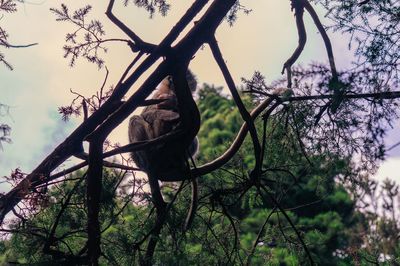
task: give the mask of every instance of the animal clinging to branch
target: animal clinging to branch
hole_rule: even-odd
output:
[[[183,68],[172,73],[168,76],[158,85],[157,89],[152,98],[154,100],[158,100],[161,102],[149,106],[144,109],[140,115],[135,115],[130,118],[129,125],[129,140],[131,143],[150,140],[171,133],[171,138],[162,143],[155,145],[144,150],[132,152],[132,157],[138,167],[142,169],[147,173],[154,203],[157,207],[161,207],[165,205],[158,182],[158,180],[165,181],[181,181],[191,179],[188,161],[190,157],[194,156],[198,148],[198,140],[196,136],[200,126],[200,115],[194,100],[192,94],[196,89],[197,83],[195,78],[190,70]],[[192,183],[193,192],[191,209],[195,208],[197,193],[197,183],[193,178]]]
[[[199,119],[195,119],[191,117],[185,121],[181,118],[188,112],[186,107],[180,113],[180,105],[175,90],[174,82],[172,76],[168,76],[158,85],[157,89],[152,98],[155,100],[160,100],[160,102],[146,107],[139,116],[135,115],[130,118],[129,127],[129,142],[134,142],[150,140],[175,131],[183,137],[176,138],[172,138],[164,143],[159,144],[142,151],[132,152],[132,157],[138,167],[144,170],[147,174],[152,175],[162,181],[180,181],[188,179],[189,170],[186,164],[187,159],[196,153],[198,146],[198,141],[196,137],[197,130],[193,131],[200,126],[193,123],[200,123]],[[191,92],[195,91],[197,83],[193,75],[189,70],[186,75],[187,82],[190,89],[190,98]],[[193,108],[198,109],[192,98],[190,99],[185,98],[184,101],[193,101]]]

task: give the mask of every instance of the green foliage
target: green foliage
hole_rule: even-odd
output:
[[[25,221],[13,223],[11,229],[15,232],[9,239],[2,242],[1,257],[3,263],[10,261],[32,265],[55,265],[59,264],[70,265],[73,256],[85,251],[87,238],[86,227],[87,223],[86,198],[85,174],[78,172],[68,177],[68,180],[52,187],[49,192],[49,200],[43,204],[43,208],[36,214]],[[122,199],[123,195],[117,199],[115,190],[120,178],[115,173],[105,171],[104,175],[101,201],[100,220],[102,227],[102,250],[109,260],[119,261],[123,265],[129,265],[124,262],[132,261],[131,257],[132,251],[131,247],[137,237],[142,236],[141,232],[137,230],[131,231],[131,229],[139,226],[140,217],[144,214],[144,210],[148,207],[134,207],[130,204],[125,206]],[[120,217],[115,215],[121,211]],[[121,255],[121,250],[127,254]],[[50,234],[54,230],[53,238]],[[115,242],[119,245],[110,245]],[[57,255],[61,252],[65,255]],[[109,264],[103,261],[103,265]]]
[[[153,265],[241,265],[249,261],[251,265],[304,265],[308,263],[305,251],[299,241],[298,234],[303,238],[314,261],[320,265],[368,265],[367,261],[377,261],[381,251],[387,254],[399,254],[400,246],[391,236],[398,230],[392,219],[377,219],[375,233],[385,238],[374,238],[383,241],[383,248],[372,243],[364,249],[365,242],[360,236],[369,226],[366,215],[356,211],[354,200],[343,186],[334,181],[352,169],[348,159],[323,154],[305,157],[298,141],[296,131],[287,125],[288,114],[293,106],[287,105],[272,115],[265,127],[266,144],[263,171],[259,186],[249,186],[249,169],[255,165],[251,141],[247,138],[241,149],[232,160],[220,169],[200,178],[200,202],[194,222],[189,231],[182,233],[182,225],[187,213],[190,199],[190,188],[184,185],[181,193],[175,198],[177,184],[171,184],[163,189],[164,197],[170,201],[174,200],[166,224],[160,233]],[[85,188],[81,173],[75,173],[68,181],[52,187],[49,192],[50,198],[46,208],[22,223],[15,223],[12,227],[16,231],[10,238],[0,243],[1,261],[15,261],[32,265],[36,263],[49,264],[56,259],[43,249],[59,216],[50,248],[71,255],[83,252],[87,237],[85,230],[86,223]],[[101,217],[102,233],[102,265],[137,265],[139,257],[138,247],[147,243],[146,237],[153,227],[153,213],[148,203],[132,204],[130,196],[122,191],[117,193],[115,189],[121,177],[112,172],[105,172],[103,184]],[[205,85],[199,93],[199,106],[203,121],[199,137],[201,146],[199,158],[200,162],[209,162],[222,154],[235,137],[242,124],[242,120],[231,99],[221,96],[222,89]],[[392,184],[386,183],[387,191],[393,194],[397,188]],[[256,120],[256,125],[262,133],[263,120]],[[250,97],[243,96],[248,107],[253,103]],[[66,263],[66,257],[59,257],[58,263]],[[301,118],[297,129],[302,130]]]
[[[241,125],[241,119],[240,114],[236,111],[232,101],[227,98],[221,96],[222,88],[217,88],[204,84],[204,87],[199,92],[198,108],[199,108],[201,114],[202,124],[199,134],[199,138],[201,145],[201,152],[199,155],[199,160],[205,162],[223,153],[226,149],[231,141],[233,140]]]
[[[312,166],[306,161],[298,144],[293,137],[294,133],[285,124],[285,115],[283,111],[271,117],[266,133],[268,141],[264,162],[264,166],[267,170],[263,178],[284,208],[294,208],[288,214],[300,231],[316,260],[323,265],[334,265],[343,259],[334,255],[335,250],[347,248],[346,229],[351,227],[354,220],[354,203],[344,188],[335,184],[334,177],[346,171],[348,163],[338,158],[328,159],[324,156],[310,158]],[[224,197],[224,203],[233,202],[232,206],[225,211],[233,215],[240,232],[239,250],[244,260],[254,244],[255,239],[263,223],[268,219],[261,238],[251,261],[252,265],[297,265],[306,261],[295,232],[283,215],[278,212],[270,214],[274,205],[264,194],[252,188],[238,200],[235,194]],[[200,135],[201,151],[200,159],[209,161],[219,156],[228,146],[229,140],[233,140],[243,122],[234,106],[233,100],[221,96],[221,89],[205,86],[200,92],[199,108],[203,119]],[[230,163],[223,167],[228,171],[218,170],[201,179],[203,196],[219,187],[235,187],[249,175],[245,170],[254,164],[250,140],[246,140],[241,150]],[[197,216],[212,222],[213,236],[218,244],[211,247],[203,245],[201,249],[203,253],[220,261],[227,261],[223,254],[232,246],[226,244],[225,249],[223,240],[234,242],[232,230],[226,233],[231,224],[219,215],[210,216],[210,212],[200,211]],[[204,239],[204,234],[201,238],[198,233],[210,230],[203,225],[196,223],[194,229],[185,240],[200,249],[195,238]],[[252,104],[250,98],[243,97],[248,104]],[[262,124],[256,124],[261,128]],[[296,181],[294,177],[299,177]]]
[[[333,0],[329,1],[325,0],[315,0],[323,5],[327,10],[327,17],[331,19],[331,28],[336,31],[340,31],[351,35],[351,40],[349,47],[353,46],[357,62],[356,66],[361,66],[362,68],[369,67],[376,71],[375,76],[387,76],[395,85],[399,83],[399,79],[398,75],[392,73],[398,73],[398,64],[396,63],[399,59],[399,44],[398,39],[400,12],[400,8],[397,1],[383,0],[378,1],[374,0],[357,1],[347,0]]]

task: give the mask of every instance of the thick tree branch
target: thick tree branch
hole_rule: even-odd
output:
[[[88,239],[87,243],[88,251],[88,264],[94,266],[98,265],[98,260],[100,256],[101,252],[100,246],[101,236],[99,216],[102,187],[103,166],[102,162],[103,146],[104,139],[98,138],[90,141],[89,151],[87,179],[87,212],[88,220],[87,227]]]
[[[177,38],[179,34],[193,19],[203,7],[207,4],[208,0],[199,0],[194,3],[168,34],[156,49],[142,63],[127,79],[116,87],[111,97],[93,114],[83,123],[62,143],[39,164],[28,176],[9,192],[0,198],[0,222],[1,224],[6,214],[14,208],[30,191],[34,186],[47,182],[51,172],[72,155],[80,152],[83,139],[102,123],[114,110],[120,106],[121,99],[142,74],[160,58],[160,51],[171,44]],[[204,20],[200,28],[199,23],[194,26],[198,30],[191,30],[195,32],[190,37],[197,36],[196,37],[213,34],[216,28],[226,13],[235,2],[232,0],[226,1],[218,0],[209,9],[209,14],[206,18],[211,21]],[[189,38],[180,42],[184,44],[177,52],[182,52],[184,48],[195,52],[201,45],[196,42],[192,43]],[[136,100],[132,99],[130,103],[135,102],[134,107],[130,109],[131,113],[139,104],[155,87],[148,88],[139,93],[140,97]],[[159,81],[165,77],[165,73],[155,72],[156,80]],[[209,26],[214,23],[214,27]]]
[[[131,96],[128,100],[101,125],[94,131],[90,137],[94,137],[97,135],[107,135],[134,111],[139,105],[161,81],[168,74],[170,74],[170,69],[174,68],[176,64],[183,64],[187,62],[193,57],[197,50],[213,36],[217,28],[235,1],[233,0],[224,1],[220,0],[216,0],[209,8],[202,18],[197,22],[189,33],[170,51],[171,55],[166,58],[149,77],[138,90],[135,94]],[[125,84],[130,84],[132,78],[128,78]],[[171,32],[174,32],[176,25]],[[159,47],[163,45],[160,43]]]

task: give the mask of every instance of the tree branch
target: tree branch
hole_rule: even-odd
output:
[[[307,36],[304,23],[303,16],[304,12],[304,8],[302,4],[299,0],[291,0],[292,4],[292,9],[295,9],[296,25],[299,39],[298,41],[298,45],[297,47],[289,59],[283,64],[282,75],[286,69],[287,73],[287,76],[288,88],[292,88],[291,73],[291,68],[292,66],[297,60],[301,54],[305,46],[307,40]]]
[[[240,129],[238,134],[233,142],[230,147],[226,150],[224,154],[212,161],[196,168],[191,170],[192,172],[192,176],[198,177],[199,176],[204,175],[213,171],[221,167],[229,161],[237,152],[241,146],[248,132],[248,127],[246,121]],[[268,98],[261,103],[252,111],[250,115],[253,121],[274,101],[274,98],[270,97],[272,98]],[[279,105],[274,105],[267,111],[268,115]]]
[[[172,44],[181,32],[206,4],[209,0],[198,0],[191,6],[185,14],[172,29],[160,44],[138,67],[125,81],[117,86],[109,99],[94,113],[85,121],[62,143],[51,153],[23,180],[19,184],[6,194],[0,198],[0,223],[2,223],[6,214],[26,196],[31,190],[36,185],[47,182],[51,172],[72,155],[80,152],[83,139],[95,129],[120,106],[121,99],[142,74],[159,59],[161,55],[161,51]],[[216,28],[235,1],[231,0],[224,1],[220,0],[216,0],[203,17],[201,23],[196,23],[187,38],[180,41],[181,45],[176,49],[177,55],[187,50],[189,55],[193,55],[205,41],[205,37],[214,33]],[[150,87],[144,88],[134,95],[138,99],[131,99],[130,104],[134,103],[132,108],[129,108],[129,113],[133,112],[136,108],[150,93],[156,86]],[[152,76],[158,83],[165,76],[166,70],[159,72],[154,72]],[[124,119],[122,118],[115,122],[118,124]],[[191,42],[196,39],[197,41]]]
[[[313,7],[312,6],[309,2],[308,0],[302,0],[303,2],[304,7],[308,12],[312,18],[319,32],[320,32],[323,39],[328,56],[330,67],[332,72],[332,76],[336,81],[338,78],[337,69],[336,69],[334,56],[333,53],[332,47],[329,36],[327,35],[326,31]]]
[[[253,144],[254,150],[254,154],[256,163],[253,172],[254,178],[258,177],[261,171],[262,164],[261,151],[261,146],[258,137],[256,128],[250,115],[243,103],[238,92],[237,91],[236,86],[226,64],[224,60],[216,39],[214,35],[210,40],[209,43],[211,50],[216,61],[222,72],[229,89],[242,117],[246,124],[249,129]]]
[[[100,224],[99,219],[100,203],[102,188],[103,166],[102,162],[103,146],[104,139],[98,138],[91,141],[90,140],[87,178],[87,216],[88,220],[87,227],[88,239],[87,243],[88,251],[88,264],[94,266],[98,265],[98,260],[101,254],[100,244],[101,238]]]
[[[112,9],[114,5],[115,1],[116,0],[110,0],[109,4],[105,13],[106,15],[110,20],[112,22],[119,28],[134,42],[132,51],[133,50],[134,52],[139,51],[147,53],[151,53],[156,47],[156,45],[149,43],[145,42],[135,33],[112,13]]]

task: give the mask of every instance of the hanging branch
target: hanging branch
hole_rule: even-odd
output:
[[[148,234],[145,235],[139,242],[135,243],[135,246],[140,246],[145,240],[149,238],[149,240],[146,249],[145,257],[140,259],[140,263],[143,265],[150,265],[152,260],[153,256],[158,240],[158,238],[164,225],[166,221],[167,215],[176,200],[178,196],[182,191],[184,187],[184,182],[182,182],[172,199],[168,204],[163,201],[161,195],[161,201],[154,203],[156,210],[156,219],[155,224]],[[149,182],[153,181],[150,178]],[[159,188],[158,192],[161,190]]]
[[[292,8],[295,12],[296,22],[297,32],[298,30],[299,41],[298,45],[296,49],[292,55],[285,63],[282,70],[282,75],[286,69],[287,72],[288,86],[290,89],[292,85],[291,76],[291,67],[297,60],[301,54],[305,46],[307,40],[307,36],[303,19],[304,9],[306,9],[312,18],[315,24],[323,39],[324,43],[326,49],[331,70],[333,79],[338,81],[338,74],[336,69],[334,57],[332,47],[329,36],[327,35],[326,31],[313,7],[308,0],[291,0]]]
[[[284,62],[283,68],[281,73],[284,74],[285,69],[287,73],[287,78],[288,88],[292,88],[292,75],[291,68],[292,66],[297,60],[301,54],[305,46],[307,40],[307,36],[304,23],[303,17],[304,11],[304,7],[301,1],[299,0],[291,0],[292,8],[295,12],[296,24],[299,40],[298,38],[298,45],[294,52],[293,53],[285,63]]]
[[[236,86],[226,64],[224,60],[216,39],[214,35],[212,38],[210,38],[209,44],[214,57],[224,77],[230,91],[237,107],[250,132],[251,137],[253,142],[254,153],[256,164],[254,168],[252,178],[258,178],[261,171],[262,163],[261,152],[261,148],[259,140],[257,135],[257,131],[249,113],[243,103],[238,92],[237,91]]]
[[[97,138],[90,141],[89,148],[88,168],[87,177],[87,214],[88,220],[87,227],[88,239],[87,243],[88,251],[88,259],[89,265],[98,265],[98,260],[101,254],[100,246],[101,232],[99,218],[100,202],[102,187],[103,163],[102,157],[103,151],[103,143],[105,139]]]
[[[269,220],[272,215],[276,211],[277,207],[278,206],[274,206],[272,210],[269,213],[263,224],[260,228],[256,238],[253,244],[252,248],[250,252],[247,256],[247,259],[246,266],[250,266],[251,264],[251,260],[254,255],[254,254],[262,236],[266,226],[268,224]]]
[[[335,65],[335,61],[332,48],[331,42],[329,37],[326,32],[326,31],[313,7],[312,6],[309,2],[308,0],[302,0],[304,8],[306,9],[312,18],[315,24],[323,39],[328,56],[328,58],[332,74],[332,76],[334,80],[338,80],[338,75],[337,70]]]

